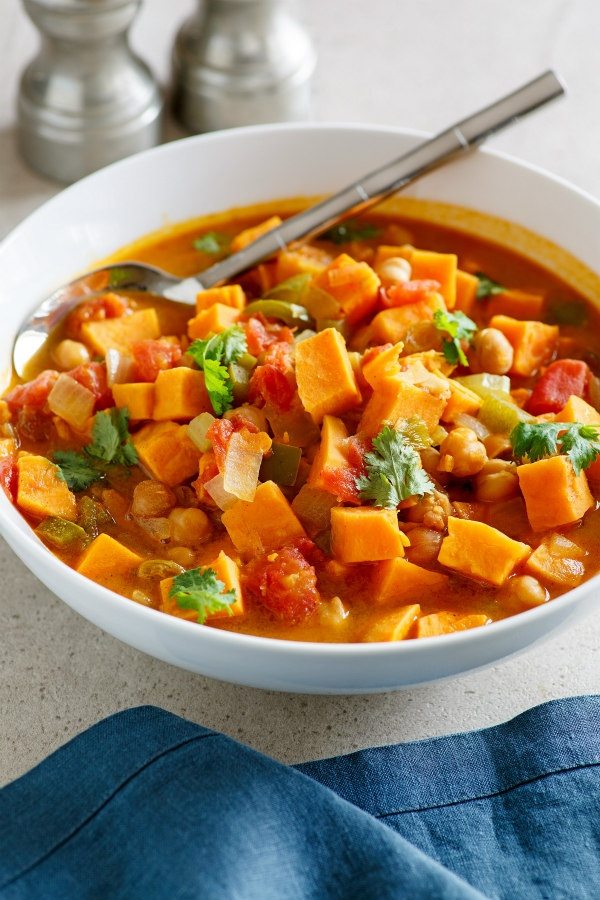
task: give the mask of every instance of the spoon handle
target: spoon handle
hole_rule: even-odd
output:
[[[367,175],[339,192],[285,221],[243,249],[200,273],[196,278],[205,289],[237,275],[297,241],[309,239],[351,214],[363,212],[450,159],[482,143],[486,138],[554,99],[564,94],[565,90],[558,77],[551,69],[522,86],[522,87],[455,124],[436,136],[421,143],[399,158]]]

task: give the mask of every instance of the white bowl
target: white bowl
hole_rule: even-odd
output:
[[[233,130],[171,143],[110,166],[67,189],[31,215],[0,246],[0,372],[8,374],[13,336],[23,316],[54,288],[123,245],[168,223],[272,199],[327,193],[401,154],[418,140],[416,134],[394,129],[352,126],[290,125]],[[451,635],[395,644],[334,645],[283,641],[236,634],[193,624],[135,604],[82,577],[48,552],[0,490],[0,532],[34,574],[77,612],[122,641],[172,664],[227,681],[285,691],[324,693],[370,692],[394,689],[460,674],[517,653],[589,608],[599,585],[598,576],[544,606],[485,627]],[[592,270],[599,265],[600,204],[562,181],[494,152],[481,150],[425,178],[408,190],[408,196],[434,199],[483,211],[533,230],[574,254]],[[586,272],[520,230],[503,226],[501,238],[514,240],[542,260],[567,268],[592,294]],[[485,232],[490,220],[446,211],[451,219]]]

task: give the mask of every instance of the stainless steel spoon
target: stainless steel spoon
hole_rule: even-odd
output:
[[[22,377],[27,363],[43,344],[49,333],[66,314],[83,300],[109,289],[145,291],[181,302],[193,304],[199,291],[234,277],[296,242],[308,240],[349,215],[363,212],[426,173],[484,141],[487,137],[566,92],[555,72],[550,70],[510,94],[459,122],[390,163],[380,168],[323,201],[290,218],[243,249],[190,278],[181,280],[156,267],[136,262],[118,263],[95,270],[56,290],[23,323],[16,337],[13,349],[13,363],[16,373]]]

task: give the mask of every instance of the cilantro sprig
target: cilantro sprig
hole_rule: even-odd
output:
[[[506,289],[503,285],[488,276],[482,272],[475,273],[479,283],[477,287],[476,294],[476,299],[486,299],[487,297],[494,296],[504,293]]]
[[[421,461],[414,443],[414,430],[409,437],[386,425],[373,441],[373,451],[365,454],[366,474],[358,477],[356,483],[361,499],[373,501],[374,505],[393,510],[404,500],[416,495],[421,496],[434,491],[434,486],[421,465]]]
[[[214,231],[209,231],[199,237],[192,242],[195,249],[208,255],[214,256],[225,255],[229,251],[231,239],[228,235]]]
[[[460,364],[468,367],[468,361],[462,345],[462,341],[471,342],[477,328],[476,323],[460,311],[454,313],[436,309],[433,319],[435,327],[449,336],[443,340],[442,350],[447,361],[452,364]]]
[[[370,222],[362,223],[352,219],[346,221],[334,226],[323,233],[320,237],[322,240],[326,240],[338,245],[350,242],[356,240],[363,240],[377,237],[382,230]]]
[[[236,596],[233,590],[225,590],[225,585],[216,575],[215,571],[210,568],[205,569],[195,568],[182,573],[174,578],[168,595],[175,599],[179,608],[196,611],[198,624],[204,624],[208,616],[224,610],[230,615],[232,614],[232,606],[236,601]]]
[[[552,423],[520,423],[511,432],[510,439],[515,457],[532,462],[555,455],[564,454],[570,459],[576,476],[591,465],[600,455],[599,427],[577,423]]]
[[[129,415],[127,408],[113,408],[96,414],[92,431],[92,440],[81,452],[69,450],[55,452],[52,459],[59,467],[61,477],[65,480],[69,488],[74,491],[83,491],[104,477],[108,466],[117,465],[128,467],[135,465],[138,461],[137,453],[131,439],[128,428]]]
[[[245,333],[241,326],[233,326],[224,331],[207,339],[193,341],[187,351],[205,375],[205,385],[214,411],[217,415],[221,415],[233,406],[233,385],[228,371],[226,367],[235,361],[247,351],[247,343]]]

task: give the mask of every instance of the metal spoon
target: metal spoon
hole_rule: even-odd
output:
[[[243,249],[190,278],[181,280],[156,267],[136,262],[117,263],[95,270],[52,293],[22,325],[16,337],[13,349],[13,365],[17,375],[22,376],[27,363],[43,344],[49,333],[67,313],[83,300],[109,289],[145,291],[181,302],[193,304],[199,291],[232,278],[294,243],[308,240],[349,215],[365,211],[421,176],[484,141],[487,137],[563,94],[565,90],[555,73],[551,69],[510,94],[459,122],[390,163],[380,168],[323,201],[290,218]]]

